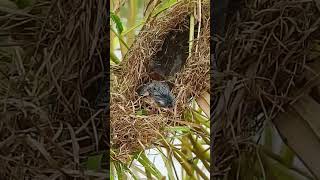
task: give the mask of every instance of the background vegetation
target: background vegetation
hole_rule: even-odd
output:
[[[318,154],[320,146],[318,129],[319,117],[316,109],[319,109],[319,92],[318,87],[319,67],[319,56],[314,54],[318,46],[315,39],[319,39],[319,3],[315,1],[300,1],[250,0],[246,1],[219,1],[214,11],[221,15],[226,14],[226,18],[221,16],[216,19],[226,19],[225,23],[216,24],[221,35],[224,31],[224,37],[214,36],[214,41],[218,43],[215,52],[217,65],[212,72],[214,76],[212,93],[214,100],[212,131],[213,150],[212,157],[213,174],[216,178],[225,179],[319,179],[319,158]],[[228,10],[221,11],[224,8]],[[282,140],[286,145],[282,144]]]
[[[97,105],[96,100],[105,70],[103,66],[106,59],[107,48],[103,42],[108,41],[106,31],[109,24],[103,20],[107,19],[107,1],[94,0],[90,1],[73,0],[69,1],[59,0],[52,1],[44,0],[0,0],[0,121],[0,179],[105,179],[109,177],[107,166],[108,152],[106,151],[108,140],[105,108]]]

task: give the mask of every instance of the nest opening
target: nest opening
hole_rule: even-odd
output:
[[[177,72],[181,71],[182,68],[186,62],[188,56],[188,52],[189,42],[188,44],[189,36],[189,26],[178,29],[170,31],[167,36],[162,46],[149,63],[148,66],[149,74],[151,74],[151,79],[162,80],[168,79],[170,77],[174,76]],[[184,21],[187,22],[189,21]]]

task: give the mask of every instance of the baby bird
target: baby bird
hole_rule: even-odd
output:
[[[175,102],[175,98],[173,94],[172,94],[168,85],[169,84],[163,83],[165,82],[153,81],[155,82],[148,83],[144,85],[140,88],[138,90],[139,95],[142,96],[150,96],[160,107],[171,108],[173,107]]]

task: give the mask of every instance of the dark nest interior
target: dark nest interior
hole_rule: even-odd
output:
[[[62,179],[85,178],[104,179],[108,178],[106,161],[109,157],[106,150],[109,143],[108,128],[106,118],[105,105],[101,105],[104,96],[96,96],[106,86],[103,85],[107,60],[106,53],[108,49],[104,42],[108,42],[107,21],[107,1],[94,0],[86,1],[73,0],[69,1],[58,0],[54,1],[40,0],[25,9],[0,9],[0,111],[0,179],[6,178],[11,179]],[[98,169],[91,169],[88,165],[88,157],[96,156],[103,158],[97,163]]]
[[[167,80],[171,77],[174,77],[175,74],[180,71],[185,63],[188,56],[188,49],[189,45],[188,41],[189,35],[189,23],[186,23],[184,27],[176,27],[177,31],[170,31],[162,45],[152,60],[148,63],[147,67],[147,71],[151,79],[158,80]],[[189,22],[189,16],[184,21]]]
[[[244,152],[255,152],[251,137],[260,133],[266,122],[272,120],[285,109],[288,104],[294,102],[308,87],[312,87],[306,78],[306,74],[311,73],[315,77],[313,64],[315,60],[311,55],[310,51],[313,40],[319,38],[319,23],[320,11],[314,1],[282,1],[268,0],[262,1],[250,0],[241,2],[240,9],[228,14],[225,28],[226,32],[223,40],[217,36],[218,41],[216,51],[217,67],[213,72],[214,79],[212,93],[215,100],[213,114],[213,121],[211,125],[213,147],[211,156],[213,161],[212,176],[219,177],[228,174],[234,161]],[[319,100],[319,95],[312,94],[315,98]]]
[[[167,11],[153,18],[149,19],[140,32],[135,41],[120,66],[122,68],[115,73],[112,82],[110,111],[111,115],[111,146],[113,151],[112,158],[125,162],[128,162],[134,153],[144,149],[149,148],[159,140],[161,136],[166,136],[164,128],[168,126],[173,126],[175,122],[183,120],[183,111],[187,109],[190,98],[199,96],[202,91],[208,91],[209,87],[209,59],[210,53],[209,45],[210,31],[209,8],[208,4],[202,4],[202,12],[200,32],[195,31],[195,36],[197,39],[193,41],[193,48],[189,57],[189,25],[190,17],[194,4],[183,1],[166,10]],[[176,100],[173,110],[158,107],[151,102],[139,97],[137,92],[143,84],[154,81],[163,81],[168,83]]]

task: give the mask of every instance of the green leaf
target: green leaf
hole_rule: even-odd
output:
[[[136,115],[142,116],[147,115],[147,111],[143,109],[139,110],[136,112]]]
[[[119,163],[114,163],[115,168],[117,173],[117,176],[119,180],[125,179],[126,176],[125,175],[122,165]]]
[[[265,130],[264,139],[265,140],[264,145],[272,150],[273,146],[273,135],[272,137],[273,133],[272,130],[273,130],[271,125],[270,122],[267,122]]]
[[[200,124],[201,124],[208,128],[210,127],[210,120],[198,112],[194,110],[193,109],[191,113],[194,115],[190,117],[193,117],[194,121],[195,119],[197,123]]]
[[[176,1],[178,0],[169,0],[165,2],[160,4],[154,11],[153,13],[153,17],[156,16],[167,9],[171,7],[178,2]]]
[[[113,33],[114,31],[114,33],[119,39],[122,44],[125,45],[126,48],[129,49],[129,47],[125,41],[123,39],[122,35],[119,35],[119,34],[115,32],[115,31],[112,27],[110,28]]]
[[[268,168],[273,172],[279,174],[287,174],[284,176],[292,176],[291,178],[300,176],[296,179],[313,179],[307,172],[299,167],[297,167],[292,164],[288,165],[282,157],[275,153],[262,146],[259,147],[261,147],[260,151],[261,157],[262,159],[266,159],[270,162],[272,162],[272,164],[271,166],[276,169],[278,169],[277,171],[271,170],[273,168]]]
[[[273,179],[290,180],[301,180],[307,178],[291,170],[286,166],[275,161],[269,157],[262,154],[262,160],[264,164],[266,167],[266,175],[271,175]]]
[[[122,33],[123,37],[124,36],[132,31],[145,24],[146,22],[145,21],[141,21],[141,22],[133,26],[127,30]]]
[[[161,157],[162,157],[163,161],[165,164],[168,174],[169,179],[175,179],[174,174],[174,168],[173,165],[174,167],[173,163],[174,164],[172,159],[172,155],[171,157],[169,152],[168,151],[168,156],[165,155],[160,148],[157,148],[160,153]]]
[[[110,51],[110,56],[111,62],[112,60],[115,64],[119,64],[120,63],[120,59],[114,54],[115,53]]]
[[[114,174],[115,168],[114,163],[111,162],[110,165],[110,172],[111,170],[110,180],[114,180]]]
[[[120,16],[118,16],[112,12],[110,12],[111,18],[116,25],[117,30],[120,35],[122,33],[124,28],[123,27],[122,23],[119,17]]]
[[[131,172],[131,168],[126,167],[128,166],[124,166],[122,167],[126,170],[125,171],[129,173],[134,180],[138,180],[138,176],[137,178],[133,172],[132,170]]]
[[[152,163],[145,154],[146,153],[141,153],[141,154],[137,160],[145,167],[146,171],[146,173],[149,172],[156,177],[158,178],[156,179],[161,179],[163,177],[159,170],[156,168],[155,164]]]
[[[100,155],[89,156],[87,162],[87,169],[92,170],[97,170],[101,168],[101,163],[103,155],[104,154],[98,154]]]
[[[280,153],[283,159],[284,163],[288,166],[289,166],[293,165],[294,161],[294,159],[295,155],[291,149],[284,144],[282,144],[282,147]]]

